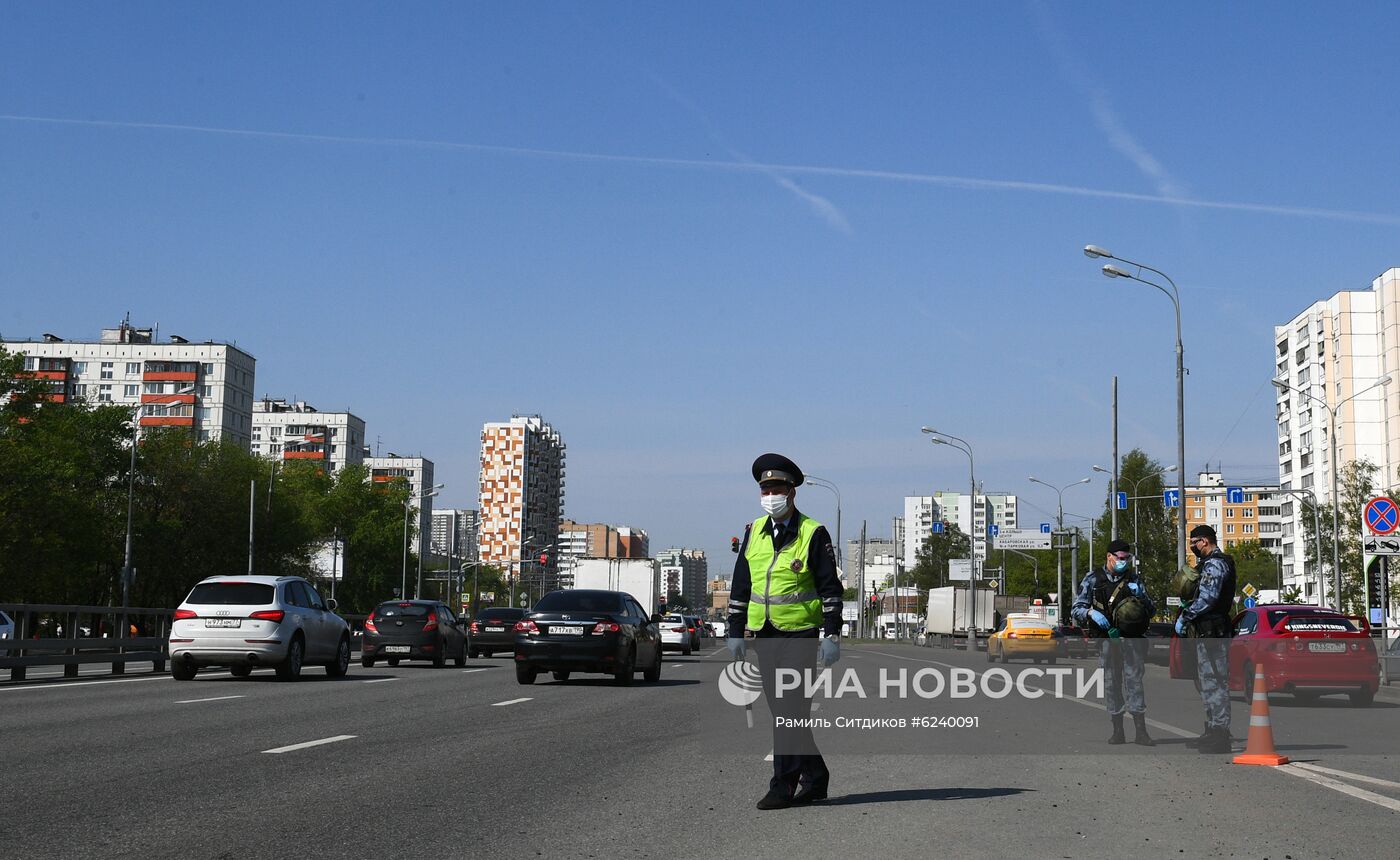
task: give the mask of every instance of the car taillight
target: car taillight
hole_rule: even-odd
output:
[[[598,622],[592,630],[592,634],[616,633],[621,629],[619,624],[612,622]]]
[[[250,614],[249,618],[256,620],[266,620],[275,623],[281,623],[285,616],[285,612],[281,610],[263,610],[261,611],[256,611]]]
[[[513,628],[515,632],[530,634],[538,634],[539,630],[536,624],[531,620],[522,620],[516,622]]]
[[[430,615],[423,628],[424,632],[432,631],[438,629],[438,622],[435,615]]]
[[[469,631],[474,634],[479,632],[478,622],[472,621],[469,626]]]
[[[173,615],[174,620],[179,620],[197,618],[197,614],[195,611],[188,609],[177,609]]]
[[[374,622],[372,615],[371,617],[367,617],[364,623],[364,631],[371,633],[378,633],[377,627]]]
[[[693,627],[687,627],[687,632],[694,632],[695,628]]]
[[[684,628],[677,626],[675,627],[670,628],[671,632],[682,632]]]
[[[1008,632],[1007,634],[1007,638],[1017,638],[1018,636],[1019,635],[1014,632]]]

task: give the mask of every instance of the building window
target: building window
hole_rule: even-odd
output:
[[[211,396],[212,390],[211,386],[207,385],[200,385],[198,388],[198,393],[200,397],[207,398]]]
[[[84,374],[87,370],[87,362],[79,361],[72,364],[74,374]]]
[[[1234,534],[1236,530],[1235,524],[1229,522],[1226,526],[1226,534]]]
[[[1192,520],[1201,520],[1204,515],[1204,509],[1194,508],[1190,516]]]
[[[202,363],[202,369],[203,375],[208,376],[212,375],[214,371],[214,365],[211,363]]]
[[[1234,508],[1225,508],[1225,518],[1234,518],[1236,515]]]
[[[25,369],[29,371],[34,371],[38,369],[39,361],[37,357],[26,357],[25,362]]]
[[[1242,511],[1242,517],[1247,519],[1254,518],[1254,508],[1243,508]]]
[[[113,362],[102,362],[100,368],[100,375],[101,379],[113,379]]]
[[[280,426],[272,426],[269,428],[271,437],[279,437],[282,433],[283,428]]]
[[[99,386],[98,402],[112,402],[112,385],[108,384],[103,384]]]
[[[1243,534],[1253,534],[1255,530],[1254,524],[1248,523],[1243,525]]]
[[[141,366],[139,362],[126,362],[126,373],[128,376],[133,375],[141,375]]]
[[[207,407],[199,407],[197,410],[198,419],[202,422],[210,420],[211,410]]]
[[[123,386],[123,396],[129,398],[138,396],[140,386],[136,384],[127,384]]]
[[[87,393],[87,384],[76,384],[74,387],[74,396],[81,398],[86,397]]]

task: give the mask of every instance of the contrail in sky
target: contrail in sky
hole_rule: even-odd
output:
[[[983,191],[1011,191],[1162,204],[1186,207],[1400,226],[1400,215],[1293,206],[1224,201],[1129,192],[1060,184],[872,169],[762,162],[705,160],[631,155],[618,155],[407,138],[342,136],[160,123],[80,119],[0,114],[0,121],[91,127],[173,131],[281,140],[411,148],[430,150],[479,152],[526,157],[585,162],[623,164],[769,175],[775,172],[795,176],[819,176],[875,180]]]

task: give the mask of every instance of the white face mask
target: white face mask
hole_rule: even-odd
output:
[[[790,506],[787,495],[763,495],[761,498],[761,504],[764,510],[775,520],[781,520],[786,518]]]

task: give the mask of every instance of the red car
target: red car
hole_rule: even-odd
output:
[[[1379,686],[1378,656],[1365,619],[1322,607],[1286,604],[1267,604],[1245,610],[1235,617],[1235,634],[1229,649],[1230,689],[1243,691],[1247,700],[1252,697],[1256,665],[1263,667],[1268,692],[1287,692],[1304,701],[1329,693],[1348,693],[1352,706],[1369,707]]]

